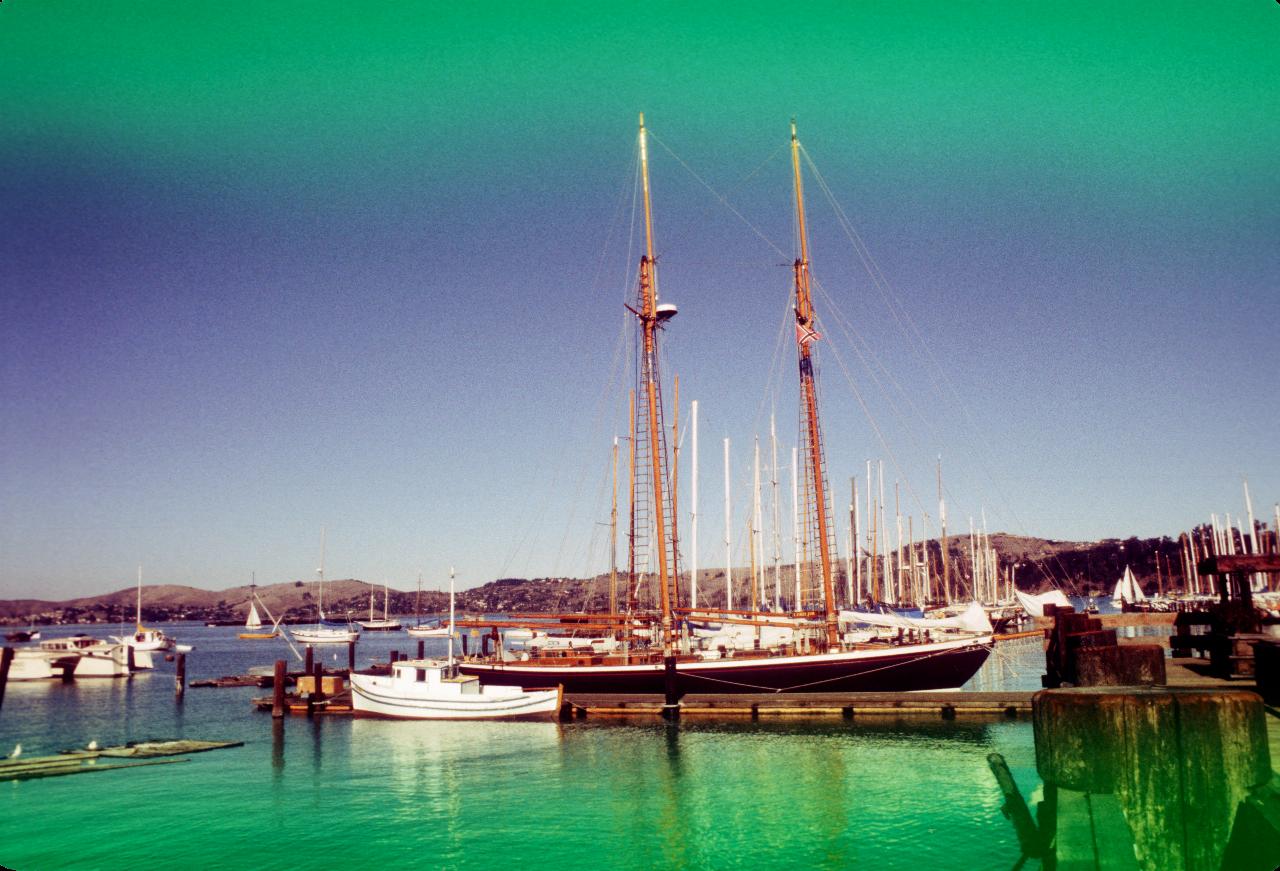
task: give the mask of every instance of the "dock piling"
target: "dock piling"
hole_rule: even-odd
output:
[[[2,707],[8,675],[13,658],[15,654],[13,648],[5,646],[0,654],[0,707]]]
[[[276,719],[283,718],[285,711],[285,696],[287,677],[286,673],[287,665],[286,660],[277,660],[274,665],[273,693],[272,706],[272,717]]]
[[[425,641],[420,639],[419,639],[417,643],[417,658],[420,660],[425,658]]]
[[[312,645],[308,644],[305,646],[304,657],[304,673],[309,675],[313,672],[314,654]]]
[[[1252,791],[1272,778],[1262,700],[1253,693],[1237,690],[1090,688],[1049,690],[1037,694],[1033,700],[1037,768],[1048,789],[1052,787],[1058,795],[1057,856],[1060,864],[1076,852],[1090,853],[1093,848],[1089,837],[1064,837],[1064,832],[1096,831],[1109,820],[1128,829],[1140,868],[1220,869],[1237,807]],[[1116,845],[1114,849],[1126,853],[1129,845]]]
[[[175,697],[180,702],[183,698],[185,689],[186,667],[186,653],[178,653],[176,657],[175,686]]]
[[[348,673],[355,671],[356,655],[356,641],[353,640],[348,642]]]

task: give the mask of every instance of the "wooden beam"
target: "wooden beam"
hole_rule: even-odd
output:
[[[1234,572],[1251,572],[1280,573],[1280,554],[1247,554],[1243,555],[1225,555],[1213,556],[1200,561],[1197,567],[1198,575],[1219,575]]]

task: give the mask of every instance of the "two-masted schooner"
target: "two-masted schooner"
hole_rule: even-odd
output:
[[[958,688],[977,672],[991,652],[991,635],[957,634],[949,638],[920,635],[867,643],[841,634],[834,590],[835,536],[820,425],[812,346],[820,339],[810,291],[810,267],[798,139],[792,122],[791,151],[799,251],[794,264],[795,337],[799,374],[806,515],[803,550],[795,558],[823,602],[818,611],[769,616],[771,623],[782,617],[795,627],[794,642],[768,648],[731,651],[694,649],[687,636],[677,632],[677,617],[688,617],[688,609],[679,608],[677,526],[664,429],[658,345],[660,331],[675,314],[675,307],[658,301],[645,125],[640,115],[639,149],[646,246],[639,265],[635,306],[627,304],[639,328],[638,382],[633,402],[633,477],[641,482],[632,492],[646,504],[643,531],[648,560],[656,581],[657,613],[642,614],[635,608],[637,525],[633,515],[627,613],[587,617],[614,630],[614,645],[600,651],[570,647],[504,652],[463,661],[459,670],[488,682],[527,687],[562,685],[567,692],[671,693],[673,665],[678,692],[752,693],[757,692],[896,691]],[[720,615],[727,623],[753,618],[727,609]],[[703,607],[698,615],[713,614]]]

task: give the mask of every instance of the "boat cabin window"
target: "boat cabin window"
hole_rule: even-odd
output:
[[[415,670],[416,672],[416,682],[426,682],[427,678],[426,673],[426,669],[420,668]]]

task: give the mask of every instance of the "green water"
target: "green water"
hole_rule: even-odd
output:
[[[163,670],[128,681],[10,686],[0,717],[0,748],[22,740],[27,756],[84,743],[176,736],[246,741],[244,747],[195,755],[187,763],[0,784],[0,863],[13,869],[180,867],[225,868],[320,868],[338,864],[467,868],[679,868],[838,868],[873,863],[877,869],[932,867],[1010,868],[1020,855],[985,755],[1002,752],[1026,795],[1036,784],[1032,728],[1025,722],[687,722],[675,727],[604,722],[426,723],[295,717],[274,726],[269,716],[249,710],[254,690],[189,689],[181,705],[174,703],[172,674]],[[200,638],[188,675],[230,673],[246,653],[225,631],[200,628],[179,633]]]

